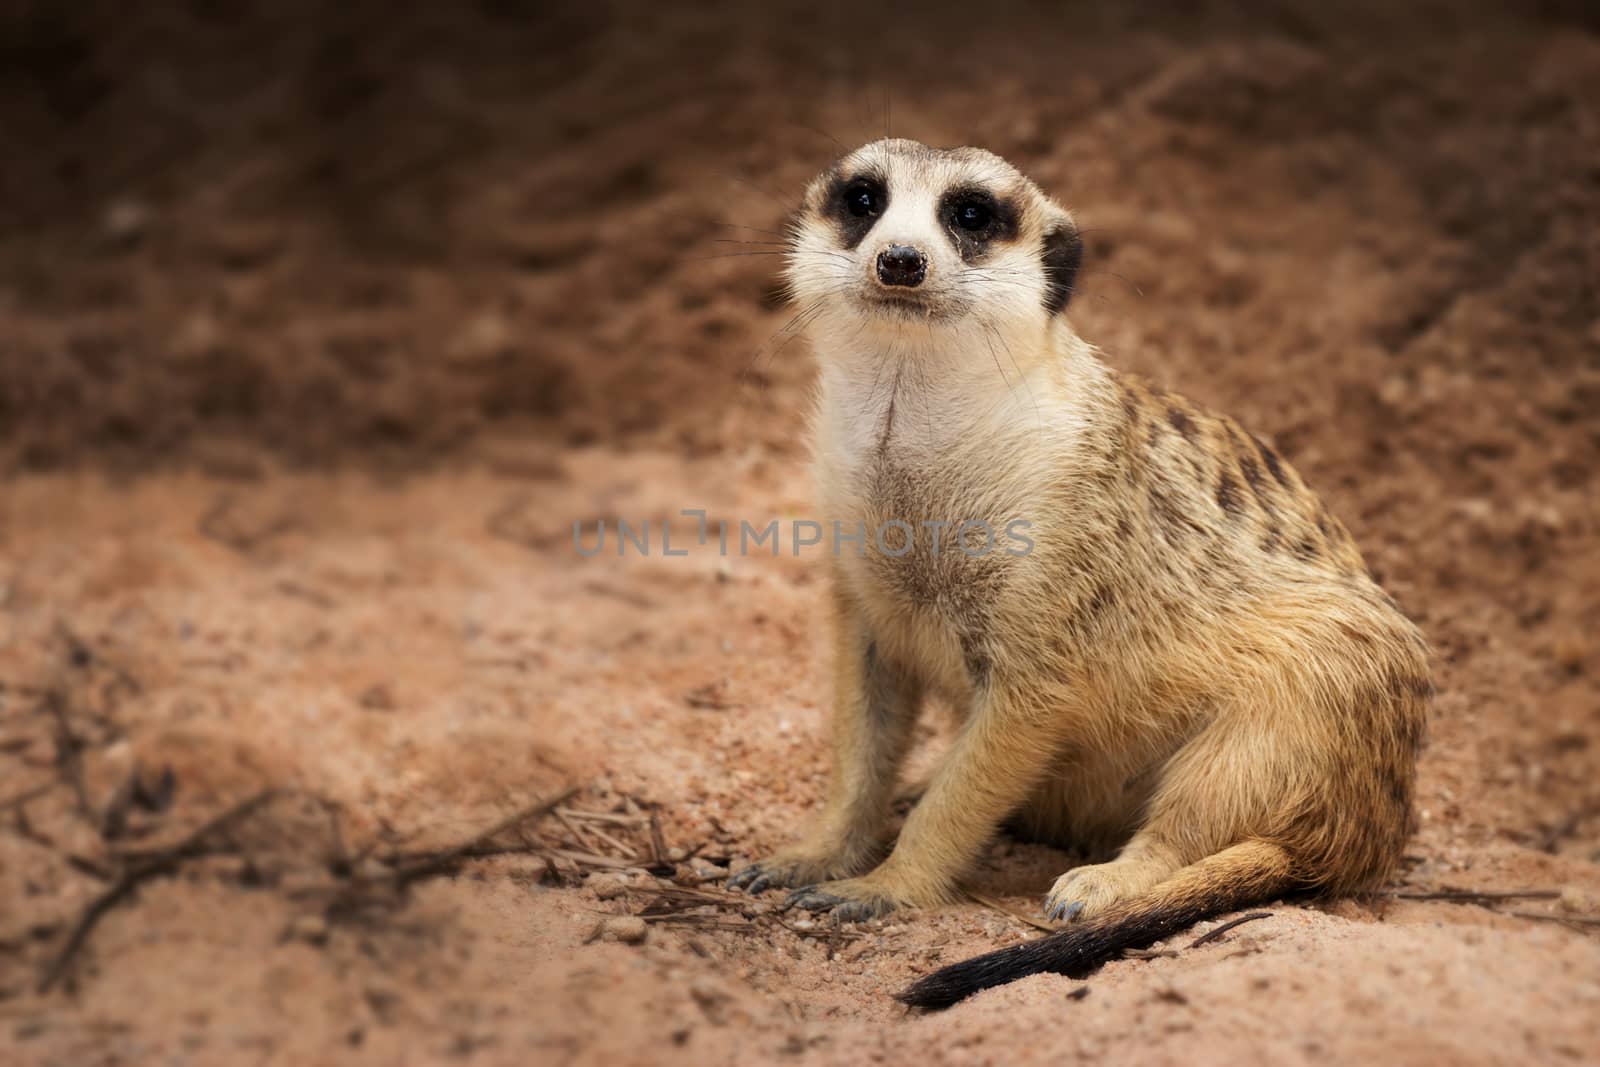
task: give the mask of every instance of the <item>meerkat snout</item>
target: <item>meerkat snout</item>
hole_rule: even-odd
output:
[[[927,273],[927,258],[919,249],[907,245],[891,244],[877,255],[876,266],[877,277],[886,286],[915,287],[921,284]]]

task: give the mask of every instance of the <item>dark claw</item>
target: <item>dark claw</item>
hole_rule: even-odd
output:
[[[831,909],[843,903],[843,899],[828,893],[817,890],[812,887],[803,887],[790,893],[783,906],[785,911],[797,907],[810,911],[815,911]]]
[[[1080,901],[1074,901],[1066,910],[1066,917],[1069,921],[1075,920],[1082,911],[1084,907],[1084,902]]]
[[[784,910],[799,908],[814,912],[828,911],[834,923],[866,921],[884,913],[888,908],[883,902],[876,900],[851,900],[811,887],[803,887],[792,892],[784,903]]]
[[[1060,921],[1064,914],[1067,906],[1063,903],[1059,903],[1052,907],[1048,907],[1046,913],[1048,918],[1052,921]]]
[[[838,905],[832,912],[832,918],[836,923],[865,921],[877,916],[879,909],[875,904],[869,901],[848,901]]]
[[[731,890],[745,889],[762,877],[764,873],[759,865],[750,865],[731,875],[725,883],[725,887]],[[753,888],[749,888],[749,892],[758,892]]]

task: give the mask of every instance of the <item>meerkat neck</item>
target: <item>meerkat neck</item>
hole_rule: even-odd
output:
[[[1037,334],[1003,333],[985,329],[922,330],[909,326],[900,333],[818,339],[820,367],[815,431],[823,441],[848,453],[885,446],[891,440],[909,448],[936,449],[978,436],[1003,440],[1082,424],[1084,404],[1107,373],[1091,348],[1058,319]]]

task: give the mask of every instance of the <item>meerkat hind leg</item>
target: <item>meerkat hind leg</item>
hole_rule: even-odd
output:
[[[1054,919],[1090,919],[1120,903],[1144,895],[1184,867],[1265,831],[1274,811],[1290,801],[1296,749],[1290,737],[1274,731],[1241,705],[1223,711],[1166,762],[1151,792],[1140,827],[1112,861],[1076,867],[1058,878],[1046,898],[1045,913]],[[1240,763],[1237,753],[1253,752],[1250,763]]]

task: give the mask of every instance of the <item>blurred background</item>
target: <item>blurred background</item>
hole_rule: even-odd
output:
[[[1600,560],[1600,8],[1581,2],[706,4],[487,0],[461,5],[4,2],[0,7],[0,1027],[21,1062],[306,1061],[338,1043],[348,1057],[612,1062],[875,1059],[1093,1054],[1218,1058],[1265,1048],[1276,1058],[1594,1057],[1597,949]],[[934,964],[1032,932],[1017,918],[1072,857],[1001,840],[977,877],[996,910],[971,903],[837,940],[716,900],[662,899],[792,837],[822,792],[826,709],[820,575],[807,559],[578,559],[570,547],[573,520],[804,516],[808,356],[777,286],[777,237],[805,182],[850,147],[888,134],[999,151],[1075,212],[1088,247],[1071,321],[1112,362],[1234,415],[1285,453],[1354,532],[1371,566],[1435,644],[1440,695],[1402,891],[1532,891],[1498,910],[1404,899],[1277,913],[1238,960],[1125,961],[1106,970],[1097,1014],[1060,1027],[1063,985],[1041,978],[930,1021],[903,1022],[885,993]],[[533,817],[507,854],[400,878],[403,865],[572,787],[564,814]],[[130,849],[169,845],[264,788],[276,797],[186,862],[129,878]],[[385,858],[375,879],[394,893],[349,919],[359,857]]]
[[[1519,386],[1536,405],[1583,404],[1583,382],[1546,377],[1594,358],[1591,226],[1595,204],[1593,9],[1587,4],[1257,4],[919,6],[526,4],[505,0],[405,13],[370,4],[7,4],[0,69],[6,161],[0,185],[5,459],[13,470],[106,462],[197,461],[223,440],[302,466],[383,456],[418,464],[455,454],[486,434],[513,433],[542,448],[600,439],[707,446],[741,369],[774,327],[773,262],[706,260],[781,223],[804,182],[844,149],[892,131],[938,143],[977,143],[1011,157],[1083,217],[1092,244],[1083,333],[1151,371],[1185,360],[1295,383],[1366,418],[1403,386],[1436,395],[1423,370],[1470,375],[1474,410],[1515,407],[1483,390]],[[1431,335],[1486,291],[1506,321],[1463,352]],[[1348,380],[1366,401],[1326,388],[1343,364],[1382,357]]]

